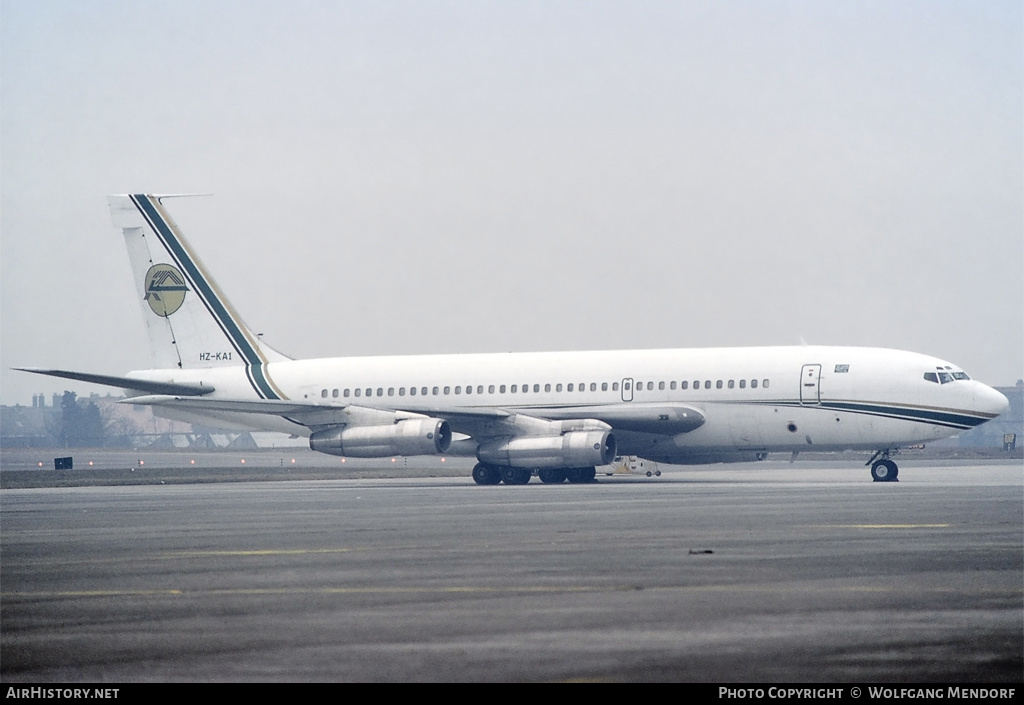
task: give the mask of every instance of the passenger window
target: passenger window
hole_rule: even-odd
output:
[[[647,390],[649,391],[653,391],[654,382],[648,382],[647,385]]]
[[[697,391],[700,387],[700,381],[696,379],[693,383],[693,389]]]
[[[631,389],[631,383],[627,382],[623,382],[623,387],[624,391],[630,391]]]
[[[559,384],[556,384],[556,388],[555,390],[556,392],[560,392],[563,390],[563,386],[561,383],[557,383]]]
[[[466,395],[471,394],[473,393],[473,389],[472,385],[467,385],[466,390]],[[458,392],[458,388],[456,388],[457,390],[457,394]]]
[[[339,397],[339,389],[333,389],[332,393],[332,397],[336,398]]]
[[[711,387],[712,382],[710,380],[706,380],[704,384],[704,388],[706,389],[710,389]]]
[[[328,390],[326,389],[322,389],[322,393],[321,394],[322,398],[327,398],[328,394]]]
[[[618,391],[619,385],[619,383],[617,382],[613,382],[612,385],[612,390],[614,391]]]
[[[421,390],[421,394],[424,396],[426,396],[428,392],[428,388],[426,387],[422,387]],[[435,389],[435,395],[436,393],[436,387]]]
[[[488,389],[488,393],[491,394],[493,394],[495,390],[495,386],[493,385],[489,385]]]
[[[461,393],[461,386],[456,386],[454,390],[454,392],[456,395],[460,395]]]
[[[768,388],[769,386],[769,381],[768,379],[764,379],[762,382],[762,388]]]
[[[567,388],[567,392],[573,392],[574,390],[574,384],[572,383],[568,383]]]
[[[518,388],[517,385],[511,385],[510,390],[511,393],[516,393]]]
[[[444,386],[443,390],[443,394],[445,395],[449,395],[450,393],[450,387],[448,386]]]
[[[597,390],[597,386],[596,383],[590,383],[590,391],[593,392]]]
[[[350,390],[351,389],[348,388],[344,389],[343,394],[344,397],[347,398],[350,396]]]
[[[499,389],[500,393],[504,394],[505,392],[506,394],[506,385],[502,384]]]
[[[383,396],[383,388],[377,388],[377,395],[378,397]]]
[[[432,394],[436,396],[437,395],[439,394],[439,388],[436,386],[432,388]],[[447,390],[444,392],[447,393]]]
[[[478,385],[477,388],[477,394],[482,394],[483,392],[483,387],[482,385]]]
[[[539,393],[540,389],[540,385],[539,384],[535,384],[534,383],[533,388],[534,393]]]
[[[746,386],[746,380],[742,379],[739,382],[739,387],[740,389],[744,389]]]
[[[356,397],[360,397],[361,393],[361,389],[357,388],[356,390],[355,388],[354,395]]]
[[[601,388],[602,391],[607,391],[608,389],[608,384],[609,383],[606,382],[602,383]]]
[[[671,381],[670,384],[670,390],[675,390],[677,385],[678,384],[674,381]]]
[[[411,396],[415,396],[417,393],[417,388],[415,387],[410,387],[409,391],[410,395]]]
[[[716,389],[722,389],[723,387],[723,381],[721,380],[717,380],[716,383]]]
[[[688,389],[688,381],[683,381],[680,383],[680,387],[683,391]]]
[[[752,389],[757,388],[758,384],[756,379],[752,379],[751,382],[751,387]]]
[[[735,384],[734,380],[729,380],[727,384],[727,385],[729,389],[733,389],[735,385]]]
[[[551,387],[550,383],[546,384],[545,385],[544,390],[545,392],[549,392],[551,391]]]

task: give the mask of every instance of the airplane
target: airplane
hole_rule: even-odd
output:
[[[275,350],[245,325],[167,212],[163,201],[172,195],[127,194],[108,197],[113,222],[125,238],[155,367],[118,376],[55,369],[17,368],[25,371],[123,388],[127,403],[150,405],[158,416],[236,430],[265,430],[308,436],[311,450],[338,456],[367,458],[427,455],[474,456],[473,480],[480,485],[526,485],[536,473],[542,483],[594,482],[597,468],[622,455],[673,464],[698,464],[755,460],[774,452],[862,450],[874,453],[868,462],[873,481],[898,481],[898,467],[890,456],[901,447],[934,441],[989,421],[1009,409],[1006,397],[945,360],[911,352],[876,348],[811,346],[357,357],[295,360]]]

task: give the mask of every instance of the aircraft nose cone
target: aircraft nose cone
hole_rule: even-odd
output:
[[[982,385],[975,397],[976,404],[978,409],[983,412],[995,415],[1000,415],[1008,411],[1010,406],[1008,398],[1005,395],[990,387]]]

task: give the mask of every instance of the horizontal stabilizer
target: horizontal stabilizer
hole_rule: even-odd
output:
[[[189,396],[199,396],[211,393],[216,390],[213,386],[181,383],[155,381],[126,377],[103,375],[63,370],[32,368],[12,368],[21,371],[81,381],[85,382],[154,394]]]

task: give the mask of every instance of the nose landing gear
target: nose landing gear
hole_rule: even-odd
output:
[[[871,477],[874,482],[898,482],[898,465],[890,459],[890,449],[877,452],[866,464],[871,466]]]

